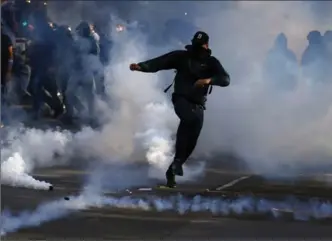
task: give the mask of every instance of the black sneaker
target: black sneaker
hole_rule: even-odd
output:
[[[175,176],[171,177],[173,178],[168,178],[167,181],[166,186],[169,188],[175,188],[176,187]]]
[[[174,161],[171,166],[172,168],[172,170],[174,174],[179,176],[183,176],[183,170],[182,166],[179,162],[175,161]]]
[[[175,188],[176,186],[175,176],[171,168],[169,168],[166,173],[166,176],[167,182],[166,186],[170,188]]]

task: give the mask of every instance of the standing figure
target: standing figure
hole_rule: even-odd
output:
[[[207,99],[207,95],[211,92],[213,85],[224,87],[228,86],[230,82],[229,74],[224,69],[218,59],[212,56],[209,47],[209,36],[204,32],[199,31],[195,33],[191,45],[187,45],[185,50],[181,50],[173,51],[159,57],[136,64],[136,63],[130,65],[130,70],[135,71],[139,71],[149,73],[155,73],[161,70],[165,70],[176,69],[176,75],[174,81],[174,91],[172,95],[172,100],[175,112],[180,119],[180,123],[177,131],[175,149],[175,156],[173,161],[166,172],[167,186],[172,188],[176,186],[175,175],[183,176],[183,171],[182,166],[190,156],[195,149],[203,124],[205,105]]]

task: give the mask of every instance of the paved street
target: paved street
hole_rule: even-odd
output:
[[[75,240],[83,238],[97,240],[101,239],[114,240],[182,240],[186,239],[195,240],[226,238],[261,238],[265,240],[269,238],[323,238],[327,240],[332,238],[331,222],[299,222],[283,220],[275,220],[260,218],[245,218],[217,217],[208,212],[196,213],[190,213],[182,215],[170,211],[164,212],[132,210],[126,209],[116,209],[108,207],[95,208],[74,213],[58,220],[43,223],[37,227],[21,229],[5,236],[3,240],[44,240],[65,238]],[[192,183],[180,185],[178,189],[172,191],[162,190],[157,193],[165,197],[173,195],[179,192],[189,196],[198,193],[209,196],[231,195],[235,193],[251,192],[263,196],[282,196],[296,193],[305,197],[310,196],[310,192],[332,200],[326,193],[331,193],[329,188],[315,182],[301,182],[293,184],[281,183],[277,184],[269,182],[260,177],[236,172],[224,171],[220,169],[209,168],[205,176],[199,184]],[[24,210],[34,210],[39,204],[62,198],[67,195],[78,193],[87,173],[73,168],[60,168],[38,169],[35,174],[36,178],[54,183],[55,190],[52,192],[2,186],[1,205],[2,209],[9,209],[15,213],[19,213]],[[207,194],[206,190],[211,188],[212,192]]]

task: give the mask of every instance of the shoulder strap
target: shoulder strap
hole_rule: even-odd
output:
[[[174,79],[173,81],[168,87],[164,89],[164,93],[167,93],[170,88],[171,88],[174,83]]]
[[[213,89],[213,86],[211,85],[210,84],[208,94],[211,94]]]
[[[167,93],[170,88],[171,88],[175,81],[175,77],[172,82],[169,86],[164,89],[164,93]],[[174,72],[177,73],[176,69]]]

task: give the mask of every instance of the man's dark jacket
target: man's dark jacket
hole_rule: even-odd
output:
[[[228,86],[230,82],[229,74],[225,70],[219,61],[219,60],[212,56],[211,55],[211,49],[205,49],[201,47],[195,48],[191,45],[187,45],[185,50],[179,50],[171,52],[156,58],[139,63],[138,64],[141,68],[142,72],[154,73],[161,70],[165,70],[176,69],[176,75],[174,81],[174,96],[181,96],[185,98],[189,101],[200,105],[204,105],[206,101],[206,97],[209,91],[209,86],[199,87],[195,87],[194,84],[197,80],[201,79],[212,78],[210,85],[214,85],[224,87]]]

